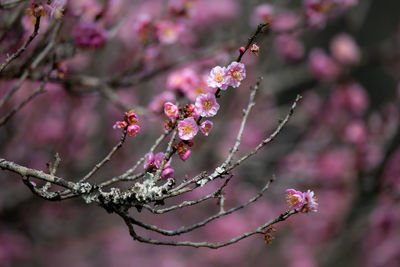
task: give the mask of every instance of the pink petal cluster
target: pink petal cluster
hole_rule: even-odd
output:
[[[138,119],[138,118],[134,110],[130,110],[129,112],[125,112],[124,117],[124,121],[118,121],[114,124],[113,128],[116,129],[126,128],[127,129],[127,133],[129,136],[133,136],[137,135],[140,131],[140,127],[137,125]]]
[[[291,209],[292,208],[298,210],[302,212],[307,212],[311,211],[316,212],[318,207],[317,199],[316,198],[313,191],[309,190],[305,192],[298,191],[294,189],[287,189],[286,191],[287,195],[286,197],[288,203]]]
[[[178,134],[181,140],[191,140],[194,138],[198,131],[198,126],[194,118],[192,117],[188,117],[178,123]]]
[[[226,68],[224,67],[216,66],[211,70],[209,75],[207,79],[207,83],[210,88],[219,88],[222,90],[226,90],[228,86],[228,78],[226,74]]]
[[[165,154],[161,152],[158,153],[154,155],[152,152],[145,154],[144,167],[145,171],[153,172],[159,168],[160,167]],[[162,179],[165,180],[174,176],[174,170],[171,165],[171,158],[164,166],[161,176]]]
[[[216,115],[219,109],[220,105],[217,103],[215,95],[210,93],[206,93],[208,94],[202,94],[197,97],[195,103],[195,113],[200,116],[205,117],[212,117]]]
[[[239,87],[242,80],[246,78],[246,72],[244,64],[237,62],[233,62],[227,67],[226,72],[226,74],[228,78],[228,85],[234,87],[232,88],[236,88]]]
[[[200,125],[200,131],[206,136],[208,136],[209,132],[211,131],[213,127],[213,123],[211,121],[207,120],[203,122]]]
[[[217,66],[212,69],[207,79],[207,83],[210,88],[218,88],[222,90],[226,90],[228,86],[232,86],[234,88],[239,87],[242,80],[246,78],[246,72],[244,64],[237,62],[233,62],[227,67],[223,67]]]
[[[171,119],[175,119],[179,117],[179,108],[174,104],[170,102],[166,102],[164,105],[164,113],[167,117]]]

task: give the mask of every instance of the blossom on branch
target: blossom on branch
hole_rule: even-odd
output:
[[[206,136],[208,136],[209,133],[213,127],[213,122],[212,122],[208,120],[205,121],[200,124],[200,131]]]
[[[207,79],[207,83],[210,88],[218,88],[222,90],[226,90],[228,86],[228,78],[226,75],[226,68],[224,67],[216,66],[211,70],[209,75]]]
[[[179,117],[179,108],[174,104],[170,102],[166,102],[164,105],[164,113],[167,117],[171,119],[175,119]]]
[[[208,94],[202,94],[197,97],[195,103],[195,113],[203,117],[212,117],[216,115],[219,109],[220,105],[217,103],[215,95],[210,93],[206,93]]]
[[[190,117],[183,120],[178,123],[178,134],[181,140],[190,140],[194,138],[198,131],[199,130],[196,122],[194,118],[192,117]]]
[[[227,67],[226,74],[228,78],[228,84],[234,88],[235,88],[239,87],[242,80],[246,78],[246,72],[245,67],[243,63],[235,62],[233,62]]]
[[[301,192],[294,189],[288,189],[286,190],[287,196],[286,196],[289,207],[302,212],[307,212],[311,211],[315,212],[317,211],[318,203],[313,191],[309,190],[305,192]]]

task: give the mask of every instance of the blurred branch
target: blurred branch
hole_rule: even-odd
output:
[[[123,213],[116,211],[117,214],[121,216],[124,220],[129,229],[130,234],[133,238],[135,240],[146,243],[157,245],[183,246],[198,247],[204,247],[216,249],[222,247],[239,242],[241,240],[255,234],[264,234],[264,229],[278,222],[284,221],[292,215],[293,215],[299,212],[296,210],[290,210],[269,221],[253,230],[254,231],[247,232],[225,242],[217,243],[201,242],[179,241],[163,241],[147,238],[137,235],[130,220],[130,217]]]
[[[24,43],[15,53],[10,56],[8,56],[4,62],[0,65],[0,73],[6,68],[8,64],[18,57],[25,51],[28,46],[38,34],[38,32],[40,25],[40,21],[41,17],[39,16],[35,16],[36,20],[34,27],[34,30],[27,40]]]

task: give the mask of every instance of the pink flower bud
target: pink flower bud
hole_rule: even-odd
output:
[[[119,128],[118,129],[124,128],[128,125],[127,122],[123,121],[116,121],[113,127],[115,129]]]
[[[164,105],[164,113],[167,117],[171,119],[175,119],[179,117],[179,111],[178,107],[174,104],[170,102],[166,102]]]
[[[245,52],[245,47],[241,46],[239,49],[240,52],[243,53]]]

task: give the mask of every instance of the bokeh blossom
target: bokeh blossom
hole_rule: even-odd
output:
[[[76,46],[86,48],[99,48],[103,46],[107,39],[107,32],[100,26],[96,24],[89,22],[81,22],[73,28],[72,34],[74,38],[75,44]]]
[[[330,46],[330,50],[333,57],[339,62],[346,65],[350,65],[358,63],[360,60],[361,54],[360,56],[360,51],[358,46],[354,40],[350,35],[342,33],[334,37],[331,42]]]

